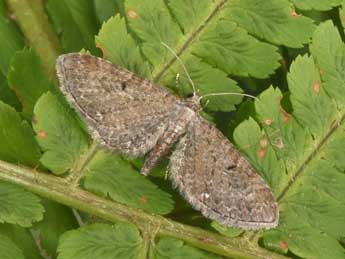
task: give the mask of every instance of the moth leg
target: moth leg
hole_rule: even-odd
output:
[[[148,154],[145,159],[144,165],[141,170],[141,174],[147,176],[152,168],[154,167],[156,163],[160,161],[169,151],[174,144],[180,137],[182,135],[186,132],[187,127],[191,119],[195,115],[194,111],[193,111],[188,108],[182,110],[176,118],[171,120],[167,128],[163,134],[159,138],[156,144],[152,150]]]

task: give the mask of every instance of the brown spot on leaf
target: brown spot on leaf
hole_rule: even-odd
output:
[[[38,137],[42,139],[48,138],[46,137],[48,136],[47,132],[43,131],[39,131],[37,134]]]
[[[280,247],[285,250],[288,249],[288,243],[285,241],[281,241],[280,243]]]
[[[294,8],[291,8],[290,15],[292,17],[296,17],[297,18],[301,16],[300,14],[297,14]]]
[[[97,44],[96,43],[96,48],[100,49],[102,53],[102,57],[105,59],[107,59],[107,55],[105,50],[101,45]]]
[[[324,70],[320,69],[319,71],[320,75],[323,75],[324,74]]]
[[[38,121],[37,122],[37,118],[34,114],[32,117],[32,121],[31,119],[32,123],[32,124],[36,124]]]
[[[317,94],[319,94],[321,88],[321,84],[320,81],[315,81],[313,85],[313,91]]]
[[[280,96],[279,101],[279,109],[283,116],[283,122],[286,123],[288,122],[291,115],[285,111],[281,105],[282,96],[281,98]]]
[[[146,204],[148,200],[146,196],[141,196],[140,199],[140,203],[142,204]]]
[[[130,18],[135,19],[139,18],[138,14],[132,9],[128,9],[127,12],[127,16]]]
[[[264,137],[260,139],[260,147],[264,149],[265,148],[268,146],[268,141],[265,135]]]
[[[260,148],[257,155],[258,155],[259,158],[263,158],[265,156],[266,152],[267,151],[263,148]]]
[[[264,125],[265,123],[268,127],[269,126],[272,124],[273,120],[274,119],[265,119],[264,121]]]

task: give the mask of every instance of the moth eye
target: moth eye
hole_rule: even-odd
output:
[[[121,82],[121,89],[124,91],[125,90],[127,86],[126,82]]]
[[[189,98],[193,97],[193,93],[189,93],[189,95],[188,93],[186,97]]]

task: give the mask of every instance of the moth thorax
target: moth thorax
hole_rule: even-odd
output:
[[[191,109],[197,112],[198,111],[200,110],[200,97],[198,95],[194,95],[191,97],[187,98],[184,100],[184,104]]]

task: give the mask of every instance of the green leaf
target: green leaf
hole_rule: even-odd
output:
[[[181,1],[169,1],[127,0],[125,4],[125,13],[126,17],[122,19],[118,17],[112,18],[103,25],[101,32],[97,38],[97,43],[102,49],[106,57],[114,63],[125,67],[174,90],[185,96],[192,92],[192,88],[180,63],[167,48],[163,46],[162,41],[166,44],[181,58],[197,88],[200,95],[212,93],[229,92],[237,93],[242,92],[235,81],[229,79],[228,75],[251,76],[262,78],[268,77],[279,65],[280,57],[275,46],[261,42],[249,35],[247,31],[239,27],[232,21],[232,17],[227,13],[232,4],[207,0],[200,1],[192,0],[188,1],[188,5]],[[239,96],[224,95],[208,97],[209,103],[206,108],[211,111],[231,111],[243,98]],[[176,89],[176,75],[180,75],[180,83]],[[267,19],[273,23],[278,21]],[[303,21],[308,18],[301,17]],[[296,40],[300,46],[301,42]]]
[[[23,259],[25,258],[22,252],[14,242],[7,237],[1,234],[0,235],[0,258],[5,259],[12,259],[14,258],[19,259]]]
[[[102,23],[106,21],[116,14],[120,11],[117,4],[118,1],[116,0],[94,0],[94,2],[95,12],[98,19],[99,23]]]
[[[242,76],[251,76],[259,78],[265,78],[279,66],[278,60],[280,58],[276,47],[260,42],[253,37],[247,34],[245,30],[241,28],[235,23],[227,19],[223,19],[212,26],[210,26],[200,38],[194,49],[193,53],[205,61],[216,67],[220,68],[227,73]]]
[[[344,234],[345,206],[344,202],[345,192],[344,162],[340,155],[335,155],[342,153],[345,142],[345,131],[344,120],[345,116],[344,99],[339,90],[345,83],[344,79],[341,73],[344,69],[344,46],[337,31],[331,23],[327,22],[319,26],[315,32],[312,45],[313,58],[306,56],[300,56],[292,63],[288,77],[292,115],[286,112],[281,103],[283,97],[280,91],[271,87],[261,94],[259,100],[255,100],[256,116],[264,131],[267,140],[264,144],[257,133],[252,141],[244,141],[245,135],[250,127],[260,133],[260,128],[254,120],[250,120],[243,123],[235,130],[234,139],[242,146],[242,150],[246,152],[246,146],[241,145],[255,142],[262,146],[270,146],[274,152],[269,158],[265,150],[265,157],[271,160],[274,154],[285,167],[280,170],[274,170],[270,172],[271,176],[276,182],[273,190],[279,203],[280,219],[278,228],[264,233],[263,244],[273,244],[287,246],[289,251],[303,258],[330,258],[339,259],[344,257],[345,250],[338,242]],[[258,160],[251,151],[247,155],[258,170],[268,170],[264,167],[258,167]],[[269,174],[262,172],[265,177]]]
[[[73,111],[60,103],[56,96],[50,93],[42,95],[42,96],[35,105],[34,112],[35,119],[33,126],[37,135],[36,138],[44,153],[40,160],[42,164],[56,174],[61,174],[72,168],[74,168],[80,159],[80,155],[86,151],[88,147],[88,137],[82,128],[78,119]]]
[[[236,237],[240,235],[244,232],[244,230],[237,228],[231,227],[227,227],[218,223],[219,222],[213,221],[211,224],[212,227],[222,234],[226,236],[232,237]]]
[[[198,90],[198,94],[201,96],[211,93],[221,92],[232,93],[241,93],[242,91],[235,81],[227,77],[227,74],[220,70],[214,68],[210,68],[207,64],[203,62],[197,57],[191,56],[185,63],[189,70],[189,73]],[[235,109],[235,105],[239,103],[242,100],[236,96],[222,95],[224,96],[209,96],[202,100],[206,110],[217,111],[230,111]],[[166,74],[170,76],[171,81],[164,83],[171,88],[176,88],[180,95],[187,96],[193,92],[186,75],[182,74],[179,79],[179,85],[176,87],[176,79],[174,76],[181,72],[177,69],[173,68]]]
[[[303,47],[303,44],[308,43],[315,28],[311,19],[300,15],[294,14],[289,2],[286,0],[261,0],[257,1],[247,0],[235,0],[229,2],[227,16],[229,16],[231,21],[235,22],[252,34],[276,44],[279,44],[294,48]]]
[[[108,196],[112,199],[121,203],[150,212],[157,214],[167,214],[173,210],[173,202],[169,193],[161,191],[158,187],[135,170],[125,161],[119,157],[110,153],[99,151],[85,169],[85,176],[84,187],[89,190],[100,194],[104,196]]]
[[[83,48],[85,48],[93,53],[97,53],[94,42],[94,36],[97,32],[98,28],[97,18],[94,12],[93,4],[93,0],[76,0],[72,1],[60,0],[49,0],[47,4],[47,10],[53,22],[55,29],[61,36],[62,44],[66,52],[74,52],[79,51]]]
[[[40,155],[40,151],[38,146],[34,138],[33,132],[31,128],[27,122],[22,120],[17,112],[11,107],[5,104],[0,101],[0,129],[1,127],[0,136],[1,141],[0,150],[0,159],[15,163],[21,163],[30,166],[37,166]]]
[[[310,46],[310,50],[318,66],[321,71],[321,77],[323,81],[323,87],[329,96],[337,101],[338,106],[344,106],[345,88],[343,87],[344,81],[344,73],[345,51],[345,47],[337,30],[330,20],[319,26],[315,32],[312,44]]]
[[[155,259],[173,259],[188,258],[192,259],[196,258],[201,259],[220,259],[220,257],[216,255],[209,253],[203,251],[185,244],[184,243],[183,241],[174,238],[166,237],[165,237],[160,239],[158,243],[154,248],[155,248],[153,254]]]
[[[45,210],[44,219],[41,221],[34,224],[33,231],[36,235],[36,239],[40,241],[41,248],[45,250],[47,254],[53,258],[56,258],[56,253],[59,239],[60,235],[67,231],[78,227],[78,224],[73,213],[71,208],[62,205],[45,199],[41,201]]]
[[[98,224],[94,224],[82,227],[76,230],[69,231],[61,236],[58,249],[58,259],[73,259],[77,258],[90,259],[98,258],[107,259],[114,259],[112,258],[123,259],[138,258],[143,253],[142,249],[143,249],[142,239],[137,228],[133,225],[125,223],[118,223],[114,225]]]
[[[33,50],[28,49],[24,49],[24,50],[16,52],[11,62],[11,63],[8,75],[8,81],[11,88],[16,94],[20,101],[22,105],[22,110],[25,116],[31,119],[33,111],[34,106],[36,102],[42,94],[50,90],[54,90],[55,88],[49,79],[45,71],[44,70],[39,57],[35,54]]]
[[[19,225],[24,227],[28,227],[32,225],[32,222],[42,220],[43,216],[44,209],[40,202],[39,198],[31,193],[26,191],[19,187],[15,185],[8,183],[4,182],[0,182],[0,223],[6,222]]]
[[[307,125],[313,135],[322,137],[327,131],[329,126],[332,122],[333,114],[336,113],[336,107],[333,100],[326,94],[321,81],[318,69],[314,63],[312,58],[305,56],[303,57],[298,57],[290,68],[290,72],[288,76],[289,88],[291,92],[290,100],[294,108],[294,115],[298,121],[299,120],[302,125]]]
[[[9,65],[12,57],[16,51],[21,49],[24,47],[24,43],[23,36],[15,25],[5,17],[5,13],[0,13],[0,33],[1,37],[0,46],[0,71],[1,71],[3,75],[7,75]]]
[[[260,128],[258,124],[251,118],[250,118],[240,124],[235,130],[233,136],[234,136],[234,140],[242,152],[247,155],[252,164],[264,178],[269,185],[276,194],[285,187],[280,182],[284,182],[282,178],[288,177],[278,173],[284,171],[284,164],[278,160],[277,156],[272,146],[270,145],[266,135]]]
[[[29,230],[31,229],[21,227],[17,225],[11,224],[0,224],[0,231],[1,235],[3,235],[11,239],[16,245],[23,253],[25,255],[25,259],[42,259],[42,257],[33,236],[31,231]]]
[[[267,139],[275,151],[276,155],[284,162],[286,167],[292,167],[291,170],[296,169],[300,163],[306,159],[308,155],[305,151],[305,147],[312,142],[308,129],[304,128],[284,110],[281,104],[281,101],[283,97],[281,91],[278,89],[274,89],[271,87],[260,95],[260,101],[254,103],[257,112],[257,116],[260,122],[262,123],[267,135]],[[304,86],[309,87],[309,85],[304,84]]]
[[[145,62],[141,56],[139,49],[136,45],[132,37],[128,34],[125,23],[124,18],[120,18],[118,14],[103,24],[102,28],[99,33],[96,37],[96,44],[101,48],[103,52],[103,56],[115,64],[125,67],[139,75],[145,76],[149,76],[149,68],[147,62]],[[112,36],[115,30],[117,37]]]
[[[170,14],[168,9],[163,1],[153,1],[131,0],[126,1],[127,15],[130,14],[128,22],[130,27],[143,42],[141,49],[148,60],[155,66],[167,61],[170,57],[168,50],[159,42],[163,42],[170,46],[174,46],[176,44],[181,33],[178,24],[176,24]]]
[[[10,89],[4,76],[3,77],[1,73],[0,76],[0,100],[16,109],[17,110],[19,111],[21,109],[21,105],[17,97],[14,92]]]
[[[183,0],[176,0],[174,1],[169,1],[168,6],[170,7],[183,31],[183,32],[187,33],[195,27],[198,26],[201,21],[210,13],[214,10],[215,6],[212,0],[198,0],[200,1],[192,0],[187,1]]]
[[[318,1],[312,0],[293,0],[290,2],[293,2],[296,7],[302,10],[318,10],[322,11],[329,10],[336,6],[341,5],[339,4],[343,1],[341,0],[316,0]]]

